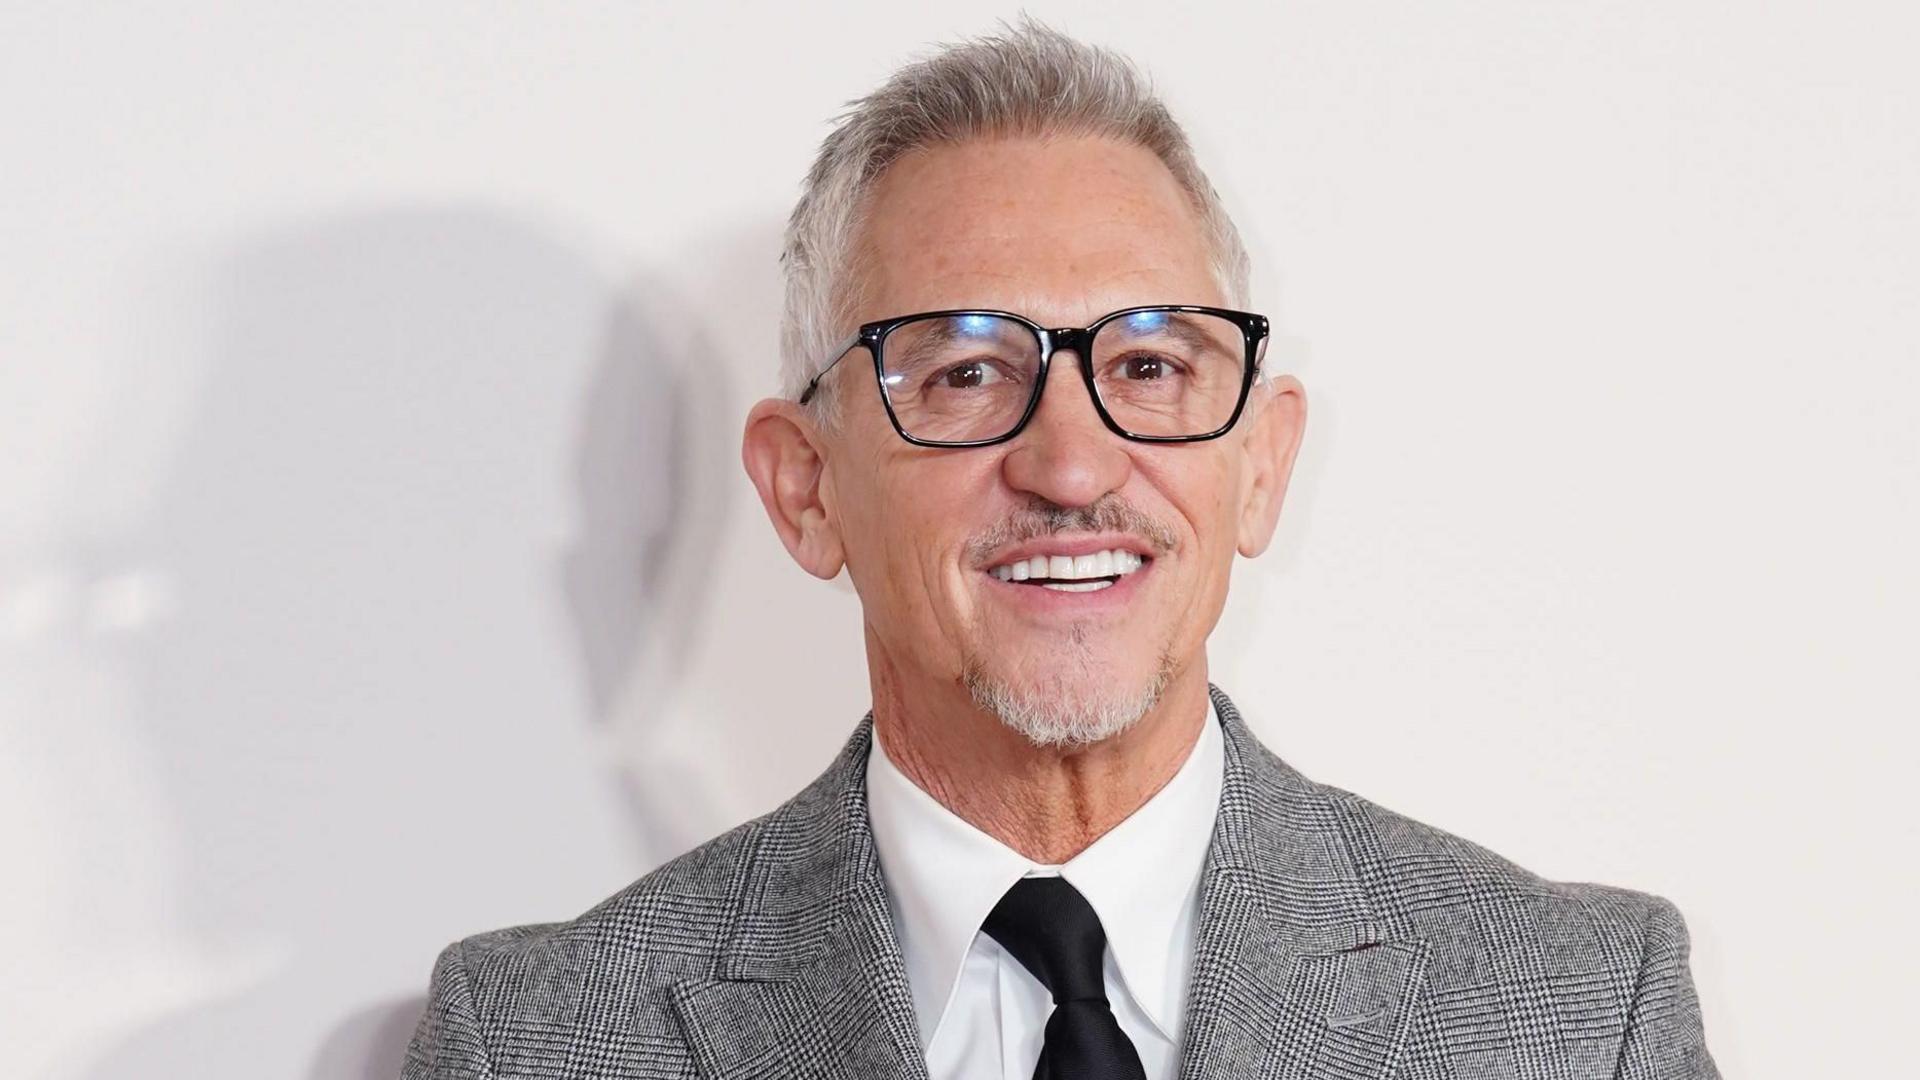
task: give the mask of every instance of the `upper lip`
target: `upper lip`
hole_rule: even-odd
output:
[[[1154,547],[1140,537],[1122,533],[1072,534],[1058,534],[1036,538],[999,549],[981,565],[981,569],[987,569],[1040,555],[1076,556],[1093,554],[1103,550],[1127,550],[1149,559],[1155,556]]]

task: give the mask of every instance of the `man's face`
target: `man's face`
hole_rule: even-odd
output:
[[[1248,441],[1264,400],[1253,401],[1234,432],[1213,441],[1158,445],[1124,440],[1101,423],[1071,353],[1057,353],[1036,412],[1019,436],[999,445],[959,449],[919,448],[898,437],[883,412],[867,354],[861,349],[831,373],[840,421],[823,436],[822,502],[863,605],[873,659],[903,689],[932,679],[1060,716],[1114,719],[1135,716],[1199,656],[1223,606],[1234,549],[1263,547],[1272,524],[1253,492],[1261,452],[1272,457],[1272,439]],[[1120,307],[1174,303],[1225,306],[1197,216],[1167,168],[1148,150],[1102,138],[980,140],[915,152],[892,165],[877,187],[855,262],[864,272],[857,322],[952,307],[1014,311],[1047,326],[1083,326]],[[1098,581],[1065,588],[1003,579],[1003,566],[1104,552],[1116,553]]]

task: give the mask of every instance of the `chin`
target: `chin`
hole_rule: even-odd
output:
[[[1127,731],[1157,705],[1173,676],[1172,656],[1164,651],[1153,669],[1128,678],[1118,677],[1102,664],[1071,664],[1071,669],[1037,672],[1030,670],[1008,671],[974,658],[966,664],[963,679],[975,705],[1039,748],[1070,748],[1094,745]]]

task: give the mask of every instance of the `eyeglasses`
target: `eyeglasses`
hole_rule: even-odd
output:
[[[1269,329],[1268,319],[1258,314],[1194,305],[1155,305],[1116,310],[1084,328],[1046,328],[1020,315],[994,310],[948,310],[907,315],[861,325],[798,397],[801,404],[811,400],[824,376],[858,345],[870,353],[885,410],[898,434],[912,444],[935,447],[972,447],[997,444],[1017,436],[1036,411],[1053,355],[1061,349],[1073,351],[1097,412],[1107,428],[1123,438],[1144,442],[1183,442],[1213,439],[1225,434],[1239,418],[1264,355]]]

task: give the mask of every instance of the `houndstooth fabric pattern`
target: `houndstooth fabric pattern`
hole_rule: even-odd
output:
[[[1227,747],[1223,793],[1207,861],[1182,1050],[1182,1080],[1717,1080],[1688,964],[1688,930],[1673,904],[1656,896],[1603,884],[1548,882],[1483,848],[1301,775],[1259,744],[1225,694],[1210,688]],[[570,921],[499,929],[453,942],[435,960],[428,1001],[403,1063],[402,1080],[584,1080],[926,1077],[911,1000],[866,814],[864,768],[872,726],[868,715],[828,771],[783,806],[663,865]]]

